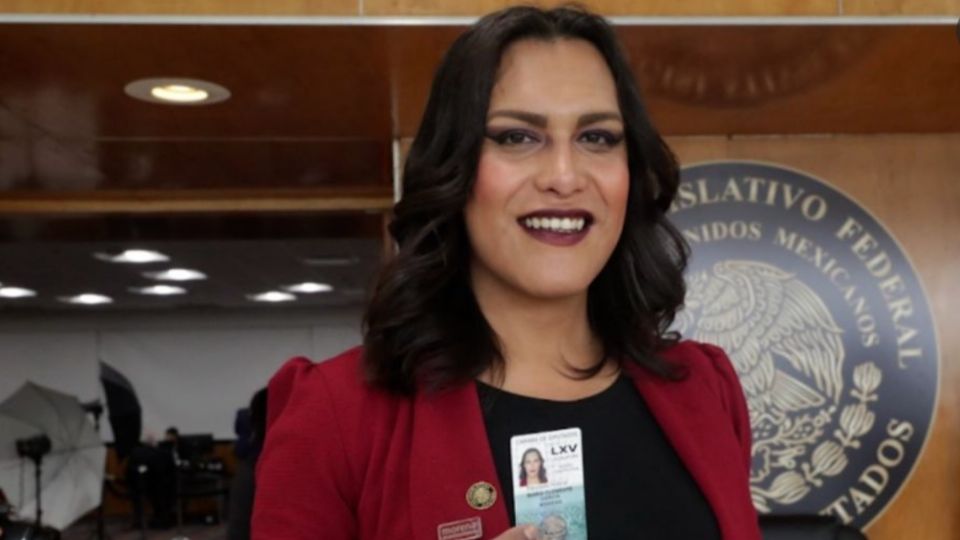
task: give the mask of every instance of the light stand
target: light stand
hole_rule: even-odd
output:
[[[104,490],[102,490],[100,503],[97,508],[95,536],[96,540],[105,540],[111,537],[106,533],[104,505]],[[105,409],[99,399],[90,402],[82,404],[83,409],[89,414],[93,416],[95,426],[95,430],[98,435],[100,434],[100,419]]]
[[[35,470],[36,502],[37,507],[35,525],[38,531],[42,529],[42,466],[43,456],[49,453],[52,449],[52,443],[49,437],[45,435],[38,435],[33,437],[17,440],[15,441],[18,456],[22,458],[27,458],[34,462]]]

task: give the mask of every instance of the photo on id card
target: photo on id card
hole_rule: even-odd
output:
[[[534,524],[540,528],[541,538],[548,540],[587,540],[584,487],[583,454],[582,436],[579,427],[560,430],[518,435],[511,438],[511,460],[515,469],[513,473],[514,509],[517,524]]]

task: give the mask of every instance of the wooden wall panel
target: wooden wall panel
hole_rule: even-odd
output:
[[[691,0],[679,2],[672,0],[649,0],[641,2],[634,0],[587,0],[580,3],[606,15],[713,15],[717,16],[758,15],[834,15],[838,13],[837,0],[812,0],[801,2],[790,0]],[[363,0],[363,11],[365,15],[478,15],[518,3],[512,0]],[[533,2],[542,5],[551,5],[567,2]]]
[[[841,0],[842,12],[845,15],[960,15],[960,0]]]
[[[517,3],[511,0],[5,0],[0,8],[0,13],[85,13],[108,14],[227,14],[280,15],[477,15]],[[838,0],[811,0],[800,2],[789,0],[692,0],[681,2],[670,0],[651,0],[640,2],[633,0],[588,0],[583,2],[595,10],[608,15],[709,15],[720,16],[759,15],[834,15],[839,13]],[[874,3],[911,3],[922,4],[956,2],[956,0],[882,0]],[[540,4],[561,3],[555,2],[540,2]]]
[[[960,59],[955,28],[948,26],[916,26],[760,27],[694,27],[656,28],[643,32],[622,33],[628,51],[641,61],[634,63],[652,115],[671,134],[749,133],[753,134],[824,133],[956,132],[960,123],[955,120],[939,123],[955,109],[956,95],[960,94],[960,78],[951,80],[951,76],[960,73]],[[720,84],[700,98],[690,91],[692,81],[699,77],[720,81],[729,76],[731,99],[724,98],[727,89]],[[787,84],[761,82],[781,71],[789,74]],[[728,58],[738,58],[737,66],[723,67]],[[669,33],[688,33],[671,43]],[[712,41],[696,39],[697,32],[713,37]],[[902,122],[899,126],[879,125],[892,119]],[[766,83],[777,90],[764,97]],[[642,54],[649,50],[648,61]]]
[[[912,476],[897,498],[868,530],[871,540],[897,540],[917,538],[928,540],[954,540],[960,537],[960,456],[956,450],[960,445],[960,332],[960,315],[955,304],[960,295],[960,246],[960,184],[955,180],[960,164],[960,134],[944,135],[905,135],[741,138],[705,137],[670,138],[669,142],[683,163],[735,158],[776,162],[806,171],[835,185],[872,213],[898,240],[911,259],[926,289],[938,330],[941,359],[940,397],[931,436]]]
[[[0,7],[0,13],[112,14],[259,15],[388,15],[394,16],[416,15],[479,15],[517,2],[509,0],[5,0]],[[891,15],[960,14],[960,0],[812,0],[801,2],[786,0],[693,0],[681,2],[670,0],[588,0],[583,2],[592,9],[607,15],[755,16],[762,15]],[[538,2],[547,5],[561,2]]]
[[[663,132],[675,135],[822,133],[954,133],[960,125],[960,108],[956,107],[956,96],[960,94],[960,63],[954,26],[945,25],[741,26],[622,26],[617,30],[647,101],[648,110]],[[463,29],[450,26],[422,32],[407,27],[391,29],[389,40],[396,116],[395,133],[406,137],[415,133],[429,93],[430,79],[444,52]]]
[[[227,15],[358,15],[360,3],[356,0],[4,0],[0,5],[0,13],[99,14],[157,14],[202,15],[220,14]]]

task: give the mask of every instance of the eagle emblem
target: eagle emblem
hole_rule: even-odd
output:
[[[677,316],[676,328],[683,335],[720,346],[727,352],[740,379],[746,397],[753,436],[751,482],[754,503],[760,511],[769,511],[769,500],[781,503],[795,503],[821,482],[820,477],[838,475],[846,465],[845,446],[856,446],[855,437],[842,438],[843,430],[838,430],[838,441],[825,432],[836,416],[844,390],[843,368],[845,359],[842,328],[836,323],[823,300],[808,286],[792,274],[767,263],[748,260],[724,260],[715,264],[707,271],[695,272],[687,277],[688,290],[685,307]],[[879,371],[870,364],[857,367],[861,379],[866,375],[879,385]],[[854,430],[859,436],[868,422],[872,425],[872,414],[865,406]],[[841,416],[848,417],[854,414],[844,408]]]

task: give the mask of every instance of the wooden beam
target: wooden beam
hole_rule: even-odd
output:
[[[606,15],[652,15],[663,16],[680,15],[684,16],[697,15],[731,16],[746,15],[835,15],[839,12],[837,0],[809,0],[802,2],[790,0],[687,0],[679,2],[672,0],[647,0],[640,2],[633,0],[591,0],[583,3],[593,10]],[[517,3],[513,0],[366,0],[362,3],[364,15],[392,16],[480,15]],[[564,0],[549,0],[533,3],[548,6],[567,4]]]
[[[162,14],[197,15],[359,15],[359,0],[4,0],[0,5],[0,12],[9,13],[86,14]]]
[[[936,15],[954,15],[960,12],[960,0],[843,0],[843,15],[925,15],[929,14]]]
[[[79,193],[53,192],[5,192],[0,200],[0,215],[47,214],[124,214],[238,212],[298,212],[383,211],[391,209],[394,203],[392,194],[385,190],[310,190],[195,190],[103,191]]]

